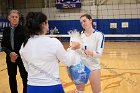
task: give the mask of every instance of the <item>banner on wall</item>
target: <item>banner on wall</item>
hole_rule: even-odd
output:
[[[56,0],[56,8],[59,9],[70,9],[77,8],[81,8],[81,0]]]
[[[0,20],[0,33],[4,27],[9,27],[10,25],[8,21],[6,20]]]

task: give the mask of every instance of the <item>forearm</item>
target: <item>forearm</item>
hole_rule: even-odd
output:
[[[10,55],[11,51],[12,50],[7,49],[9,48],[3,47],[2,46],[2,50],[8,55]]]
[[[7,46],[7,40],[8,40],[5,33],[7,31],[4,31],[3,34],[1,45],[3,51],[8,55],[12,52],[11,51],[8,47],[7,49],[8,44]]]
[[[102,54],[103,53],[104,45],[104,39],[105,41],[104,36],[103,34],[99,34],[101,35],[99,36],[97,44],[96,49],[97,50],[93,51],[93,57],[99,58]]]
[[[93,51],[93,57],[95,58],[99,58],[102,54],[103,49],[100,49],[100,51]]]

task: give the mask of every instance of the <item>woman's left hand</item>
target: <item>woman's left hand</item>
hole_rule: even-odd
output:
[[[88,56],[93,56],[93,52],[90,51],[86,49],[85,51],[84,49],[85,54]]]

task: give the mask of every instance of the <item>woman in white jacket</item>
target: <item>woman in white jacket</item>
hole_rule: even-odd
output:
[[[44,14],[40,12],[29,12],[26,18],[26,25],[28,33],[28,37],[25,41],[21,47],[20,52],[21,57],[23,61],[26,71],[27,69],[28,75],[28,80],[27,85],[28,83],[27,89],[27,93],[64,93],[64,92],[59,76],[59,69],[58,60],[63,63],[67,66],[69,66],[71,65],[71,61],[67,55],[67,53],[64,48],[62,44],[59,40],[55,38],[51,38],[45,35],[47,33],[48,29],[48,25],[47,16]],[[72,48],[74,45],[73,43],[73,45]],[[75,46],[74,49],[76,48]]]

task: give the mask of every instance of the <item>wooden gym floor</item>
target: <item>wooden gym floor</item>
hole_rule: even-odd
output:
[[[101,60],[101,81],[103,93],[140,93],[140,42],[105,42],[105,46],[104,53],[100,60]],[[6,53],[2,52],[0,54],[0,93],[10,93],[9,89],[7,72],[6,67],[5,58],[5,54]],[[69,78],[67,74],[66,69],[63,64],[60,64],[60,72],[62,83],[66,93],[74,93],[75,89],[75,87],[74,85]],[[19,77],[19,72],[17,76],[18,84],[18,88],[20,92],[18,93],[22,93],[22,83],[20,78]],[[85,91],[85,93],[92,93],[91,88],[89,82],[86,84]],[[68,43],[65,42],[63,43],[66,49],[68,47]]]

